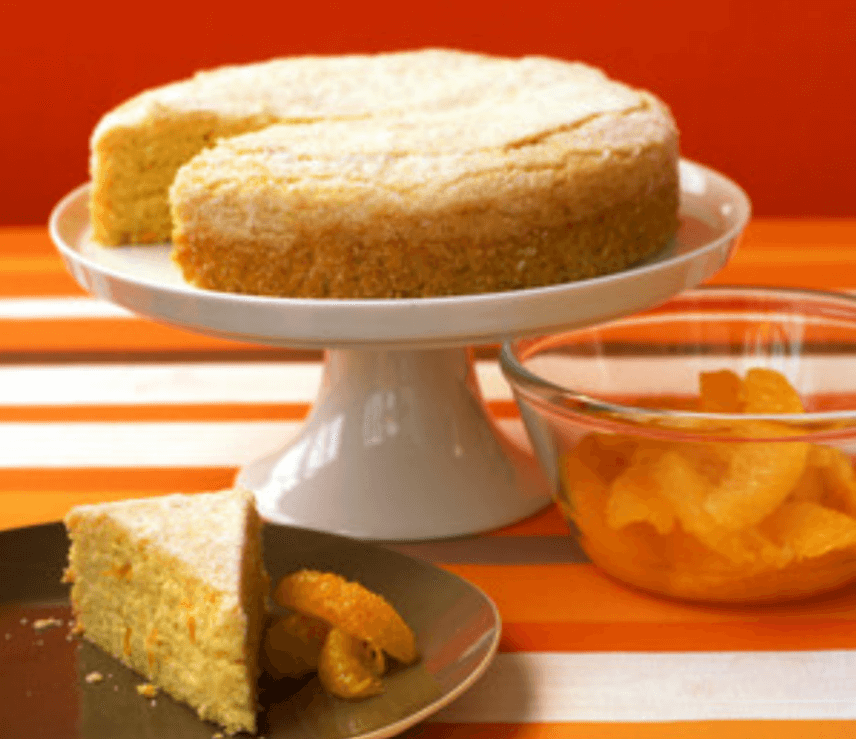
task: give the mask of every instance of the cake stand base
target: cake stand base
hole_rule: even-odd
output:
[[[452,537],[500,527],[532,514],[550,502],[549,492],[531,473],[515,464],[515,449],[485,413],[469,349],[416,350],[328,350],[320,394],[299,437],[280,450],[241,469],[236,482],[256,492],[259,510],[265,518],[280,523],[305,526],[362,538],[394,541]]]

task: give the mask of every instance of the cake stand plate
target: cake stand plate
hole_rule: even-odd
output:
[[[301,433],[275,453],[243,467],[236,481],[255,491],[261,514],[272,521],[369,539],[412,540],[458,536],[503,526],[534,513],[549,502],[549,492],[525,453],[500,432],[486,415],[474,373],[470,346],[600,323],[645,309],[695,285],[717,272],[726,262],[750,215],[750,202],[741,188],[724,176],[685,159],[680,163],[681,223],[677,237],[656,257],[625,271],[593,279],[542,288],[467,296],[387,300],[291,299],[214,292],[187,285],[171,259],[169,244],[105,248],[90,240],[87,184],[75,189],[56,206],[50,218],[50,234],[73,277],[89,292],[147,317],[187,329],[224,338],[270,345],[327,349],[321,392]]]

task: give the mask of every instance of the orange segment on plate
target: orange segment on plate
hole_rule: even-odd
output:
[[[358,639],[337,628],[332,628],[329,633],[320,652],[318,663],[318,677],[323,687],[331,694],[344,699],[360,699],[383,693],[383,684],[381,678],[385,670],[385,661],[382,652],[368,643]]]
[[[277,586],[274,598],[282,606],[322,620],[357,638],[370,642],[400,662],[407,664],[414,662],[418,657],[413,632],[393,607],[381,596],[372,592],[359,583],[348,581],[338,574],[311,570],[300,570],[284,577]]]
[[[265,666],[272,676],[278,678],[285,677],[298,678],[317,669],[319,655],[330,628],[325,622],[299,613],[292,613],[278,619],[266,629],[262,655],[266,662]]]

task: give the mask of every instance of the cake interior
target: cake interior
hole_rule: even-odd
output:
[[[265,604],[269,582],[263,566],[260,521],[248,497],[231,493],[214,493],[77,507],[65,521],[72,541],[66,579],[72,583],[71,598],[77,631],[163,690],[194,708],[201,718],[219,723],[227,732],[256,731],[258,653],[266,611]]]

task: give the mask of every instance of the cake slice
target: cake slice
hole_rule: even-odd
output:
[[[218,723],[229,733],[256,731],[258,654],[265,618],[269,580],[262,559],[261,523],[251,493],[240,489],[219,492],[169,496],[74,507],[64,520],[72,543],[65,578],[71,584],[71,602],[78,632],[145,677],[147,681],[194,708],[200,717]]]

